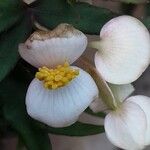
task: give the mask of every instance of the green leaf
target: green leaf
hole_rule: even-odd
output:
[[[19,8],[22,4],[21,0],[0,0],[0,11],[3,11],[7,10],[5,11],[10,10],[14,10]]]
[[[22,13],[14,13],[14,14],[10,12],[6,12],[8,13],[0,13],[0,21],[1,19],[0,26],[0,33],[3,32],[3,31],[8,29],[18,22],[21,18],[22,17]]]
[[[147,17],[147,18],[143,20],[143,22],[148,29],[150,29],[150,16]]]
[[[142,18],[143,22],[148,29],[150,29],[150,4],[147,4],[146,7],[146,17]]]
[[[24,12],[22,8],[24,7],[21,5],[21,1],[17,0],[7,1],[9,0],[1,0],[0,3],[0,21],[1,19],[0,24],[0,34],[3,31],[8,29],[18,22],[23,16],[23,12]]]
[[[5,119],[9,122],[12,127],[17,131],[25,144],[28,150],[51,150],[51,147],[48,135],[46,132],[39,127],[36,126],[29,117],[26,112],[25,104],[24,99],[25,99],[25,95],[28,84],[28,82],[26,82],[26,78],[24,78],[24,71],[20,70],[14,71],[16,73],[10,74],[12,75],[8,77],[3,80],[0,85],[0,92],[1,100],[3,100],[3,111]]]
[[[56,128],[50,127],[43,125],[43,128],[48,132],[54,134],[62,135],[71,136],[84,136],[93,135],[101,133],[105,132],[104,131],[104,127],[99,125],[100,126],[96,125],[87,124],[83,123],[77,122],[76,123],[68,127],[60,128]]]
[[[24,41],[29,35],[31,31],[31,29],[29,25],[28,26],[29,22],[26,18],[15,27],[4,34],[1,34],[0,37],[0,70],[0,81],[9,73],[12,68],[13,70],[13,68],[17,62],[19,58],[18,49],[18,44]]]
[[[52,29],[53,28],[57,25],[61,23],[67,23],[71,24],[75,27],[84,32],[90,34],[99,34],[100,30],[101,27],[109,20],[113,17],[114,17],[114,14],[110,11],[106,9],[105,9],[90,5],[86,3],[76,3],[71,6],[71,5],[66,2],[66,0],[53,0],[51,1],[47,0],[43,0],[40,4],[39,2],[39,6],[35,7],[34,16],[35,14],[35,19],[42,25]]]

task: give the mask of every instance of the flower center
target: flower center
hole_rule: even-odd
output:
[[[47,89],[57,89],[66,85],[78,75],[79,75],[79,71],[78,69],[74,69],[70,67],[68,62],[65,62],[64,65],[60,65],[55,68],[57,69],[50,69],[46,67],[39,68],[39,70],[36,74],[35,77],[41,81],[43,81],[44,87]]]

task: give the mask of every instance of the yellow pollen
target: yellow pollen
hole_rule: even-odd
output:
[[[77,76],[79,75],[79,71],[78,69],[74,69],[69,66],[69,63],[65,62],[64,65],[60,65],[55,68],[57,69],[50,69],[46,67],[39,68],[39,70],[36,74],[35,77],[41,81],[43,82],[45,88],[48,89],[57,89],[66,85],[67,84]]]

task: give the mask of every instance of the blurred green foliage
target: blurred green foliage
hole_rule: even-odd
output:
[[[30,82],[34,76],[36,69],[32,67],[28,64],[23,61],[22,60],[18,62],[20,58],[18,52],[18,44],[25,41],[34,29],[34,21],[38,22],[42,25],[50,29],[52,29],[59,24],[63,22],[71,24],[80,30],[87,34],[99,34],[101,28],[108,20],[120,14],[113,14],[110,10],[99,7],[93,6],[86,3],[81,3],[74,0],[38,0],[29,6],[21,1],[23,0],[1,0],[0,3],[0,70],[0,112],[2,119],[5,119],[4,124],[1,122],[0,127],[7,126],[6,122],[17,132],[26,146],[30,150],[51,150],[51,145],[49,140],[48,133],[57,134],[72,136],[84,136],[96,134],[104,132],[104,126],[99,126],[77,122],[69,127],[63,128],[55,128],[49,127],[34,120],[30,118],[27,114],[25,106],[25,96],[27,88]],[[147,4],[147,15],[143,19],[143,21],[148,28],[150,28],[150,4]],[[104,118],[106,114],[100,113],[93,113],[90,109],[86,109],[86,113],[96,116]],[[137,0],[120,0],[120,1],[129,3],[142,3]]]

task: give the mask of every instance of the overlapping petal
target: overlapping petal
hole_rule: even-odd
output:
[[[140,107],[140,106],[130,101],[125,101],[119,109],[110,113],[106,116],[104,125],[105,127],[105,131],[108,138],[114,145],[123,149],[130,150],[139,150],[144,148],[145,144],[145,135],[147,127],[147,122],[146,117],[144,112]]]
[[[98,90],[96,85],[94,81],[90,75],[81,69],[79,68],[79,75],[74,79],[67,85],[61,88],[54,90],[48,90],[44,88],[42,82],[36,79],[33,80],[30,85],[27,93],[26,100],[26,105],[28,114],[33,118],[42,122],[50,126],[58,127],[62,127],[67,126],[74,123],[78,118],[79,116],[89,105],[98,95]]]
[[[121,102],[122,102],[131,95],[134,91],[135,90],[132,84],[117,85],[113,84],[108,84],[114,96],[114,98]]]
[[[86,48],[87,44],[87,37],[80,31],[72,27],[71,25],[67,24],[61,24],[54,29],[55,30],[49,31],[38,31],[34,32],[24,44],[20,44],[19,47],[19,52],[22,58],[35,67],[39,68],[40,67],[47,66],[45,67],[53,68],[57,66],[58,65],[63,64],[67,60],[70,64],[77,60],[82,54]]]
[[[95,63],[96,67],[106,81],[115,84],[127,84],[132,82],[136,80],[145,70],[148,66],[150,62],[150,36],[148,31],[144,25],[137,19],[133,17],[129,16],[121,16],[113,19],[104,25],[100,33],[100,41],[92,42],[91,45],[94,48],[98,49],[98,51],[95,55]]]
[[[133,96],[127,99],[127,100],[135,103],[139,105],[139,106],[144,112],[146,116],[147,122],[147,128],[145,138],[145,145],[150,145],[150,98],[145,96],[139,95],[135,96]]]
[[[100,92],[99,93],[99,97],[92,102],[89,107],[91,108],[93,112],[98,112],[106,110],[113,108],[115,108],[117,106],[116,101],[122,102],[133,93],[134,89],[133,85],[132,84],[118,85],[107,83],[103,78],[101,74],[97,71],[95,67],[94,67],[89,63],[87,59],[82,58],[81,60],[80,58],[80,63],[82,63],[82,68],[83,68],[88,72],[89,72],[95,81],[97,85]]]
[[[90,105],[91,110],[94,112],[96,112],[105,111],[109,109],[105,102],[104,98],[110,101],[114,100],[114,103],[109,103],[112,104],[115,106],[117,100],[118,101],[121,103],[127,98],[134,92],[134,88],[132,84],[119,85],[109,84],[108,85],[106,84],[108,83],[104,82],[107,86],[103,86],[103,90],[108,91],[104,93],[106,94],[104,95],[103,96],[104,92],[102,91],[103,92],[101,95],[101,91],[100,89],[100,94],[99,98],[95,99]],[[111,93],[112,99],[110,99],[109,95],[107,94]]]

